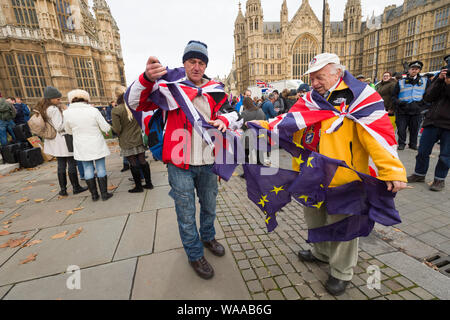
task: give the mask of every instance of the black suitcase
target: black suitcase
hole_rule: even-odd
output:
[[[44,162],[40,148],[31,148],[33,149],[21,150],[19,153],[19,162],[21,167],[28,168],[33,168],[43,163]]]
[[[17,144],[10,144],[2,147],[1,150],[2,157],[5,163],[13,164],[18,162],[18,151],[20,150],[21,144],[19,143],[15,143]]]
[[[28,124],[18,124],[20,125],[16,125],[13,129],[16,139],[17,142],[27,142],[27,139],[31,137],[32,135],[29,127]]]

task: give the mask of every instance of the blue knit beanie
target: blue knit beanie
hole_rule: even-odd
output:
[[[183,63],[189,59],[194,58],[200,59],[201,60],[207,64],[208,64],[209,59],[208,58],[208,54],[207,45],[202,42],[193,40],[191,40],[187,45],[184,51],[183,58]]]

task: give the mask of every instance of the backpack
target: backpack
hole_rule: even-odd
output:
[[[27,123],[30,128],[30,131],[34,134],[42,138],[47,139],[53,139],[55,138],[57,133],[54,127],[48,122],[46,122],[38,111],[34,110],[32,115],[30,119]]]
[[[150,119],[148,126],[149,130],[148,139],[148,146],[153,155],[155,160],[162,161],[162,155],[164,135],[164,127],[167,120],[168,119],[164,119],[164,114],[161,109],[157,109]]]

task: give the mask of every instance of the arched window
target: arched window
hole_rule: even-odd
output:
[[[258,18],[256,18],[255,21],[255,29],[257,32],[258,28]]]
[[[298,39],[294,45],[292,52],[293,52],[293,69],[292,73],[294,79],[301,79],[303,75],[307,70],[310,62],[319,52],[318,47],[318,43],[316,39],[309,35],[304,35]],[[308,79],[303,79],[304,83],[309,81],[309,76]]]
[[[58,17],[59,22],[61,29],[65,32],[70,32],[74,31],[75,27],[74,24],[76,23],[71,15],[72,14],[71,12],[70,5],[68,1],[60,0],[56,0],[56,6]]]
[[[253,29],[253,21],[251,18],[249,21],[249,31],[252,31]]]

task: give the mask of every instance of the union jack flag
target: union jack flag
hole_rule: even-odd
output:
[[[261,80],[257,80],[256,83],[257,86],[261,88],[266,88],[268,87],[267,83]]]
[[[333,117],[338,117],[325,133],[331,133],[337,131],[342,125],[345,117],[361,125],[379,143],[394,157],[398,159],[398,154],[396,149],[397,143],[388,114],[385,110],[383,100],[379,94],[372,88],[354,78],[350,73],[346,71],[344,77],[340,80],[345,82],[353,92],[355,99],[347,106],[343,103],[340,111],[332,105],[314,90],[309,92],[304,96],[292,107],[291,112],[281,115],[274,119],[270,120],[270,129],[277,133],[282,137],[286,138],[291,137],[296,132],[307,127]],[[376,176],[377,170],[372,160],[369,160],[371,173]]]

